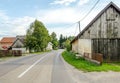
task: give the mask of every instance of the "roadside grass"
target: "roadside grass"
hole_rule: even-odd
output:
[[[75,54],[71,52],[65,51],[62,53],[62,55],[66,62],[67,62],[76,68],[85,72],[90,72],[97,71],[95,72],[108,71],[114,71],[119,72],[120,70],[120,63],[102,63],[102,65],[97,65],[84,59],[84,58],[77,59],[75,58]]]

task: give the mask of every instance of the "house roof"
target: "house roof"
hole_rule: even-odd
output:
[[[23,35],[20,35],[16,36],[16,39],[20,38],[19,39],[24,45],[25,40],[25,36]]]
[[[103,14],[108,8],[112,7],[116,9],[116,12],[117,10],[120,14],[120,8],[112,2],[111,2],[99,13],[98,14],[86,27],[74,38],[71,42],[72,43],[76,40],[88,29],[89,29],[90,26]]]
[[[23,41],[19,38],[17,38],[13,43],[11,46],[12,48],[13,46],[18,40],[23,44],[24,44]]]
[[[0,42],[1,43],[13,43],[14,42],[16,38],[14,37],[3,37]]]

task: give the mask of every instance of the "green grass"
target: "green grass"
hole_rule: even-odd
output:
[[[118,71],[116,72],[120,71],[120,63],[115,64],[117,63],[113,64],[115,63],[104,63],[101,65],[97,65],[91,62],[87,61],[86,60],[82,58],[78,59],[75,58],[75,54],[70,52],[64,51],[62,54],[62,55],[65,60],[66,61],[70,64],[76,68],[80,70],[82,70],[86,72],[90,72],[97,71],[97,72],[104,71]]]

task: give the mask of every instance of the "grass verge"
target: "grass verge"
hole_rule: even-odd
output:
[[[115,71],[119,72],[120,70],[120,65],[119,64],[109,63],[104,63],[101,65],[97,65],[88,61],[86,61],[86,60],[82,58],[78,59],[75,58],[75,54],[71,52],[65,51],[62,53],[62,55],[66,62],[67,62],[76,68],[83,71],[88,72],[99,71],[97,72],[104,71]]]

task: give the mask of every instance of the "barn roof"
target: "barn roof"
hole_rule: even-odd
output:
[[[72,43],[76,40],[88,29],[89,29],[90,26],[103,14],[108,8],[112,7],[116,9],[116,12],[117,10],[120,14],[120,9],[117,5],[112,2],[111,2],[99,13],[98,14],[86,27],[74,38],[71,42]]]

